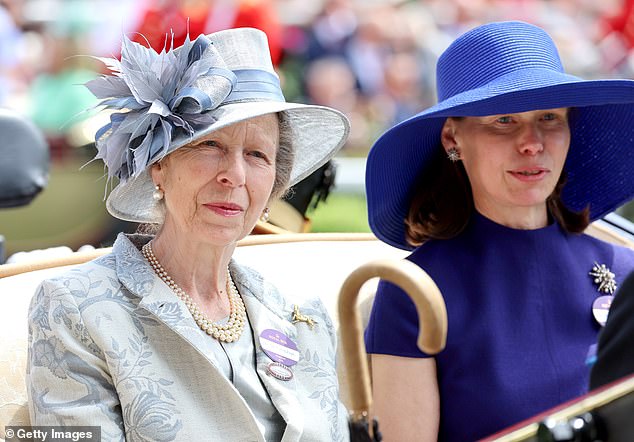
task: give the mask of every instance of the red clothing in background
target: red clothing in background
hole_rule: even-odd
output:
[[[136,33],[131,39],[144,45],[147,41],[154,50],[160,52],[166,44],[166,37],[171,38],[171,32],[174,32],[174,46],[177,47],[183,44],[188,31],[191,39],[195,39],[200,34],[206,34],[225,29],[237,27],[252,27],[260,29],[266,33],[269,41],[269,45],[274,65],[279,64],[282,54],[282,27],[278,19],[276,11],[264,0],[243,0],[235,2],[181,1],[169,1],[159,5],[154,5],[147,10]]]
[[[606,18],[604,21],[607,33],[612,32],[619,32],[623,37],[630,48],[634,48],[634,0],[624,0],[621,13],[613,17]]]

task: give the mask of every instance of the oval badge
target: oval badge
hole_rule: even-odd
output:
[[[265,329],[260,335],[260,345],[267,356],[273,361],[278,362],[288,367],[294,365],[299,361],[300,355],[296,344],[287,336],[283,333],[279,331],[271,329]]]
[[[595,319],[601,326],[605,326],[608,316],[609,310],[614,296],[606,295],[605,296],[601,296],[595,299],[593,303],[592,309],[593,315]]]

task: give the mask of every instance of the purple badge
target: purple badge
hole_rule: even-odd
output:
[[[260,345],[267,356],[274,361],[282,364],[288,367],[296,364],[299,360],[300,355],[296,344],[282,332],[271,329],[265,329],[260,335]]]
[[[601,296],[595,299],[593,303],[592,309],[593,315],[595,319],[601,326],[605,326],[607,320],[608,314],[613,298],[613,296],[605,295],[606,296]]]

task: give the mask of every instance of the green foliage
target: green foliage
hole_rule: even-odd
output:
[[[330,194],[326,202],[321,203],[314,211],[307,213],[312,222],[311,232],[371,232],[367,220],[367,208],[365,198],[363,194],[357,194],[339,193],[335,192]]]

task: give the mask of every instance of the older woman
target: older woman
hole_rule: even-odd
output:
[[[585,81],[564,72],[554,43],[542,29],[523,22],[500,22],[479,26],[456,39],[437,61],[438,104],[388,130],[374,145],[368,158],[366,180],[370,225],[379,238],[399,248],[414,250],[408,259],[425,269],[440,287],[448,310],[447,348],[433,358],[416,348],[418,324],[414,306],[404,293],[388,283],[380,285],[366,333],[366,343],[372,359],[375,406],[386,439],[402,441],[463,441],[479,439],[586,392],[589,374],[588,357],[605,317],[610,295],[634,267],[634,252],[582,234],[588,223],[633,198],[634,188],[631,172],[634,165],[634,80]]]
[[[256,272],[231,260],[237,241],[249,234],[271,199],[322,165],[341,147],[350,129],[344,116],[333,109],[285,102],[272,66],[264,33],[245,28],[218,32],[160,54],[124,39],[121,61],[105,60],[116,75],[98,78],[86,86],[112,110],[111,123],[96,134],[97,156],[104,160],[110,175],[120,180],[106,201],[109,212],[120,219],[159,225],[156,235],[119,235],[110,254],[41,284],[32,302],[29,321],[30,351],[28,381],[32,425],[100,425],[103,440],[177,440],[252,441],[347,440],[347,414],[339,401],[335,360],[335,333],[325,310],[319,299],[302,299],[300,292],[287,299]],[[295,309],[314,320],[314,326],[292,320]]]

